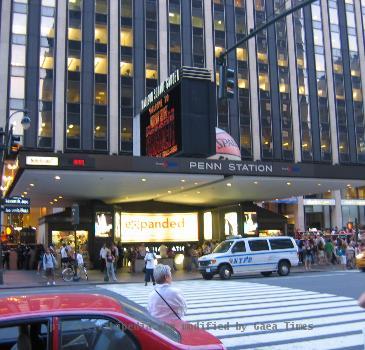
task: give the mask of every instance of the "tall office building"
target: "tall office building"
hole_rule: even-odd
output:
[[[25,108],[29,111],[32,123],[24,136],[24,148],[50,152],[133,155],[133,119],[140,111],[140,100],[180,66],[205,67],[212,71],[212,79],[218,81],[217,58],[222,51],[244,37],[247,32],[302,0],[225,0],[0,0],[0,82],[0,124],[5,125],[6,118],[15,110]],[[243,160],[296,163],[314,163],[340,165],[358,165],[358,172],[365,171],[365,116],[364,109],[365,87],[365,0],[321,0],[277,22],[227,56],[227,65],[235,70],[236,84],[234,98],[227,101],[217,101],[216,126],[227,131],[236,141],[240,148]],[[296,204],[303,213],[299,226],[316,224],[328,226],[356,219],[365,226],[364,189],[348,186],[347,190],[335,191],[316,196],[316,205],[306,205],[305,198],[298,198]],[[15,129],[18,134],[24,134],[18,122]],[[329,197],[335,201],[329,205],[326,201]],[[21,118],[19,113],[14,119]]]

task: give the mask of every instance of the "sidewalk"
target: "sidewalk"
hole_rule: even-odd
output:
[[[32,270],[4,270],[4,284],[0,285],[0,289],[16,288],[35,287],[45,286],[46,282],[46,279]],[[82,280],[75,282],[64,282],[60,275],[60,270],[56,270],[56,284],[59,286],[65,286],[70,285],[74,286],[81,285],[106,284],[111,282],[104,282],[104,275],[98,270],[89,270],[88,273],[89,281]],[[144,283],[144,273],[129,273],[124,271],[122,272],[118,271],[117,275],[118,283]],[[200,273],[196,272],[177,271],[173,273],[173,279],[176,281],[187,280],[202,279]],[[331,272],[342,272],[338,265],[322,265],[324,266],[315,265],[310,272],[322,272],[326,271]],[[303,266],[300,266],[292,268],[292,273],[306,273],[306,272]],[[258,273],[254,275],[248,275],[249,277],[260,276]]]

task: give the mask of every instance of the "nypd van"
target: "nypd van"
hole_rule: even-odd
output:
[[[230,279],[232,274],[254,273],[259,272],[264,276],[270,276],[273,272],[277,272],[281,276],[285,276],[289,274],[292,266],[297,266],[299,261],[298,256],[298,248],[294,239],[290,237],[281,236],[279,237],[267,237],[237,238],[225,240],[218,245],[211,254],[203,256],[199,259],[199,269],[203,278],[207,280],[212,279],[215,274],[219,274],[221,279]]]

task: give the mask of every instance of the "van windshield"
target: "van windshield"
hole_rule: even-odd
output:
[[[225,242],[221,242],[214,250],[213,253],[223,253],[228,251],[234,242],[235,241],[223,241]]]

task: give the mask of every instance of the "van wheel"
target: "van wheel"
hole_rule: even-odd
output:
[[[202,275],[203,279],[207,280],[211,280],[213,278],[213,274],[209,273],[202,273]]]
[[[272,271],[267,271],[265,272],[261,272],[261,273],[264,277],[268,277],[272,275]]]
[[[278,267],[278,274],[281,276],[287,276],[290,272],[290,266],[289,262],[285,261],[280,261]]]
[[[229,265],[225,265],[227,264],[223,265],[219,268],[219,274],[221,279],[224,280],[229,280],[231,277],[232,273],[230,268]]]

